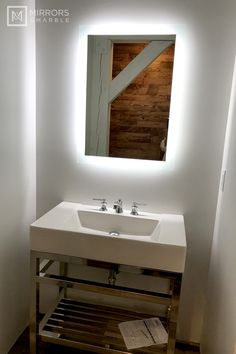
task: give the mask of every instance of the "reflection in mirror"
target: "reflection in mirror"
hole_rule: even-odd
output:
[[[174,59],[175,35],[141,36],[116,36],[90,35],[88,40],[87,89],[86,120],[86,144],[85,151],[86,155],[153,160],[165,160],[168,134],[168,127],[171,97],[171,88]]]

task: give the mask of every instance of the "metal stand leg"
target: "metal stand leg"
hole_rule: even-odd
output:
[[[65,277],[67,276],[68,272],[68,264],[64,262],[60,262],[59,269],[60,276]],[[65,287],[59,287],[59,297],[63,297],[66,298],[67,296],[67,288]]]
[[[174,354],[175,352],[176,336],[177,322],[179,306],[180,295],[181,285],[182,276],[180,275],[176,275],[176,277],[173,281],[172,298],[170,314],[169,321],[169,337],[167,347],[167,354]]]
[[[32,253],[31,251],[31,261],[30,259],[31,267],[31,291],[30,318],[30,354],[37,354],[38,352],[38,347],[37,343],[38,335],[38,324],[39,302],[39,285],[36,281],[36,275],[40,273],[39,272],[40,259],[35,256],[33,251]]]

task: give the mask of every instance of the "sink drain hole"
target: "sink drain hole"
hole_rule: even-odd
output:
[[[120,233],[117,231],[111,231],[110,230],[109,235],[114,236],[119,236]]]

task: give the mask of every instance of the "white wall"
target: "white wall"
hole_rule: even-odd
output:
[[[236,243],[235,232],[236,228],[235,209],[236,185],[236,143],[235,139],[236,125],[236,66],[235,68],[235,75],[231,97],[231,102],[227,127],[223,164],[222,171],[226,170],[225,184],[224,191],[220,190],[218,200],[218,208],[213,242],[211,262],[209,277],[208,299],[206,309],[204,329],[203,333],[202,348],[204,354],[212,353],[217,354],[236,354],[236,276],[235,272],[236,266]]]
[[[34,45],[33,26],[19,28],[6,26],[7,15],[7,5],[16,5],[12,2],[3,0],[0,4],[0,78],[1,83],[0,88],[0,302],[0,354],[6,354],[28,323],[29,303],[29,253],[28,226],[35,216],[35,112]],[[33,6],[33,2],[24,2],[24,5],[29,4]],[[22,4],[19,0],[18,5]]]
[[[124,199],[126,207],[134,200],[147,203],[146,209],[151,211],[181,213],[185,214],[188,248],[188,253],[184,278],[178,338],[199,342],[200,339],[207,284],[207,278],[217,198],[228,104],[235,48],[235,44],[229,31],[229,24],[234,22],[235,5],[233,1],[200,0],[196,1],[178,0],[161,1],[157,0],[120,0],[119,2],[111,0],[50,0],[51,8],[68,8],[70,12],[70,24],[37,24],[37,197],[37,211],[38,217],[62,200],[80,201],[90,203],[93,197],[106,197],[110,203],[120,197]],[[186,70],[183,70],[184,86],[184,101],[180,102],[182,106],[181,128],[182,136],[180,149],[176,153],[176,160],[172,170],[126,168],[122,165],[112,166],[89,165],[77,162],[76,145],[74,138],[74,100],[79,100],[74,89],[76,66],[76,50],[78,42],[78,25],[105,24],[115,21],[133,23],[177,23],[185,25],[185,43],[187,47]],[[36,0],[37,8],[49,7],[48,0]]]

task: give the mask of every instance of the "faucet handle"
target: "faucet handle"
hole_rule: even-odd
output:
[[[146,206],[146,204],[144,203],[133,202],[131,209],[131,213],[129,214],[134,215],[138,215],[138,206]]]
[[[100,201],[101,203],[101,207],[98,209],[101,211],[107,211],[107,202],[105,198],[93,198],[93,200]]]

